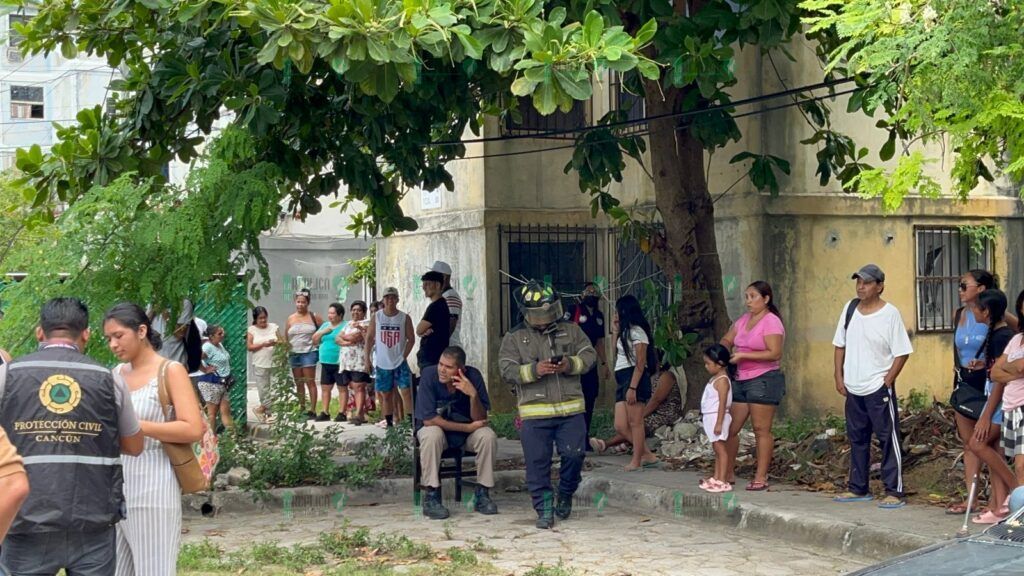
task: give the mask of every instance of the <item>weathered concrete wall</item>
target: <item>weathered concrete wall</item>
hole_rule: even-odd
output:
[[[450,264],[453,270],[452,283],[463,298],[463,315],[460,333],[467,352],[468,363],[483,368],[491,363],[484,343],[488,340],[487,289],[494,276],[488,272],[497,265],[489,265],[486,255],[487,242],[481,211],[465,211],[421,218],[418,232],[398,235],[378,242],[378,287],[396,286],[399,290],[401,302],[399,308],[412,315],[414,326],[422,316],[429,302],[423,294],[420,278],[435,260],[443,260]],[[415,359],[410,364],[415,369]]]
[[[868,261],[881,266],[887,276],[884,298],[900,309],[915,349],[896,387],[901,396],[915,388],[941,399],[947,399],[951,389],[951,348],[949,332],[921,332],[917,322],[916,261],[915,226],[997,222],[1003,230],[996,243],[995,271],[1003,280],[1012,301],[1022,285],[1020,256],[1006,257],[1012,242],[1019,241],[1022,227],[1020,202],[997,198],[973,201],[963,208],[943,201],[912,200],[900,214],[885,218],[877,213],[877,203],[846,197],[786,197],[766,202],[767,213],[764,234],[766,279],[772,284],[788,331],[783,367],[787,374],[787,399],[784,408],[791,414],[830,411],[842,413],[842,398],[834,392],[832,340],[843,304],[856,296],[850,275]]]

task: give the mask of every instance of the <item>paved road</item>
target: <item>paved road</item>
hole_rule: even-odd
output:
[[[562,561],[582,576],[678,576],[696,574],[704,576],[818,576],[840,574],[865,566],[862,559],[787,544],[783,541],[734,532],[700,521],[646,515],[613,507],[587,508],[552,531],[538,531],[533,526],[533,514],[523,494],[502,494],[497,501],[502,513],[489,518],[458,508],[447,522],[432,521],[416,515],[411,505],[343,506],[339,515],[328,502],[294,502],[290,514],[222,515],[214,519],[195,517],[185,519],[185,542],[200,541],[207,537],[228,551],[262,541],[276,541],[283,545],[314,542],[320,533],[349,521],[352,527],[366,527],[376,532],[400,533],[441,550],[482,540],[497,552],[480,556],[497,566],[518,575],[543,562],[549,565]]]

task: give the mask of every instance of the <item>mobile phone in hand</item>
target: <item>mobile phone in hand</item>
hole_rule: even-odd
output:
[[[557,356],[552,356],[549,360],[550,363],[555,364],[560,364],[563,358],[563,355],[555,355]]]

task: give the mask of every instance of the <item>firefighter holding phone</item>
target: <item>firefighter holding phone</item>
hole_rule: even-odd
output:
[[[522,424],[520,435],[526,462],[528,487],[537,517],[536,527],[543,529],[553,528],[555,516],[564,521],[571,515],[573,496],[579,486],[587,441],[585,406],[580,377],[594,366],[598,354],[578,325],[564,319],[560,295],[550,287],[533,281],[524,286],[518,293],[524,321],[504,335],[499,352],[499,365],[502,377],[513,388]],[[556,503],[550,477],[554,445],[560,455],[559,483]]]

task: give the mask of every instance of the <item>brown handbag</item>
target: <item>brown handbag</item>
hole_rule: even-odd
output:
[[[161,442],[163,448],[169,459],[183,494],[202,492],[209,490],[209,481],[203,473],[193,444],[189,443],[177,443]],[[170,361],[165,359],[161,364],[158,371],[158,395],[160,403],[167,421],[172,421],[170,414],[171,403],[166,385],[166,375],[167,367]]]

